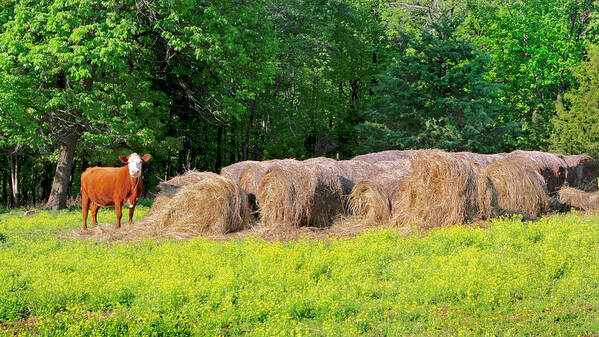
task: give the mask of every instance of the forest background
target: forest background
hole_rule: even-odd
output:
[[[144,166],[144,189],[151,192],[157,182],[189,169],[218,171],[222,167],[241,160],[323,156],[342,159],[372,151],[434,147],[454,151],[492,153],[523,149],[599,155],[599,4],[589,0],[415,0],[396,2],[367,0],[0,0],[0,204],[5,208],[36,204],[59,210],[79,194],[79,176],[87,166],[119,166],[119,154],[152,153],[153,159]]]

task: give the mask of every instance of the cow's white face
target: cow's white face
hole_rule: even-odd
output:
[[[142,162],[143,162],[141,158],[137,153],[134,153],[129,156],[128,161],[128,166],[129,172],[131,177],[136,178],[138,178],[141,174],[142,166]]]
[[[151,154],[146,154],[141,158],[137,153],[133,153],[127,157],[122,155],[118,157],[120,161],[128,164],[128,168],[130,176],[134,178],[137,178],[141,176],[142,164],[143,162],[147,162],[151,157]]]

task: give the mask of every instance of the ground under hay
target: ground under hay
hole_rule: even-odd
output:
[[[598,187],[597,176],[597,170],[594,159],[587,155],[571,155],[563,157],[567,165],[567,170],[566,174],[567,178],[568,186],[586,191],[588,192],[597,191]]]
[[[325,227],[330,225],[334,217],[342,212],[343,191],[340,181],[332,166],[292,164],[286,165],[273,165],[262,177],[257,197],[260,208],[262,225],[269,227],[293,227],[308,226]]]
[[[247,194],[235,183],[231,179],[214,174],[207,174],[203,180],[190,184],[184,185],[171,195],[159,195],[152,206],[151,211],[140,223],[141,225],[157,227],[159,232],[172,236],[177,233],[181,233],[192,236],[208,233],[215,234],[223,234],[238,231],[251,222],[251,217]]]
[[[392,201],[392,216],[391,223],[396,226],[413,225],[424,228],[456,224],[481,219],[486,219],[497,214],[497,193],[484,169],[479,165],[439,150],[421,150],[414,155],[411,161],[411,173],[401,180],[399,188]]]
[[[559,154],[549,153],[537,151],[527,151],[517,150],[508,154],[508,157],[512,160],[525,162],[527,160],[532,161],[535,169],[543,178],[547,187],[548,192],[551,194],[555,192],[565,184],[566,178],[567,165],[563,155]]]
[[[559,203],[567,207],[567,209],[574,208],[581,210],[590,211],[599,211],[599,196],[598,192],[585,192],[585,191],[569,187],[564,187],[557,192]]]
[[[391,216],[391,201],[394,195],[398,190],[402,179],[408,174],[409,170],[405,169],[391,169],[375,176],[369,179],[363,180],[356,185],[353,190],[348,199],[348,208],[351,214],[362,218],[364,222],[371,223],[379,223],[387,222]]]
[[[549,211],[549,200],[546,186],[542,177],[535,169],[535,164],[529,160],[521,158],[507,158],[497,161],[489,165],[486,170],[490,177],[497,192],[498,198],[498,208],[506,214],[517,213],[532,217],[538,217]]]

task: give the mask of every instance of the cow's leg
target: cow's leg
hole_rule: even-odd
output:
[[[115,209],[117,220],[116,228],[118,229],[121,227],[122,209],[122,202],[120,201],[116,202],[115,203]]]
[[[136,204],[133,204],[129,209],[129,225],[132,225],[132,221],[133,217]]]
[[[87,220],[89,205],[89,200],[90,202],[88,195],[82,189],[82,194],[81,192],[82,198],[82,208],[83,226],[83,230],[86,230],[87,228]]]
[[[91,206],[92,221],[93,221],[92,225],[95,226],[97,225],[97,214],[99,207],[96,203],[92,203]]]

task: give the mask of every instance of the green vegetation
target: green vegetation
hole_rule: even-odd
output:
[[[491,153],[517,149],[548,150],[555,144],[569,143],[571,138],[561,138],[564,127],[576,135],[586,130],[557,111],[562,104],[569,112],[568,92],[575,94],[581,80],[574,75],[590,49],[599,42],[599,3],[591,0],[485,0],[451,1],[415,0],[397,2],[344,0],[160,1],[118,0],[0,0],[0,202],[7,207],[46,204],[47,208],[60,209],[79,193],[79,175],[90,165],[116,166],[119,154],[151,152],[153,158],[144,175],[144,190],[151,190],[161,178],[173,176],[191,168],[216,171],[232,162],[290,157],[301,159],[316,156],[348,158],[366,151],[430,147]],[[598,142],[592,138],[573,147],[558,147],[567,152],[594,152]],[[597,92],[597,84],[589,81],[589,92]],[[552,122],[557,117],[568,125]]]
[[[564,98],[567,103],[558,105],[558,112],[554,122],[553,146],[555,150],[573,153],[578,152],[586,152],[596,158],[599,153],[599,89],[599,46],[593,46],[589,51],[588,59],[573,70],[575,77],[580,85],[577,89],[567,93]]]
[[[124,243],[101,243],[60,238],[80,226],[79,211],[43,212],[27,218],[14,211],[0,216],[0,331],[12,335],[15,331],[43,336],[138,335],[156,336],[165,335],[341,336],[362,335],[489,335],[522,336],[584,335],[598,333],[599,287],[599,217],[567,214],[530,222],[508,219],[489,222],[488,228],[452,227],[404,237],[396,229],[377,229],[353,238],[291,241],[270,243],[256,238],[219,242],[200,238],[183,242],[171,240]],[[114,221],[112,210],[101,210],[99,222]],[[148,209],[141,206],[138,218]]]

